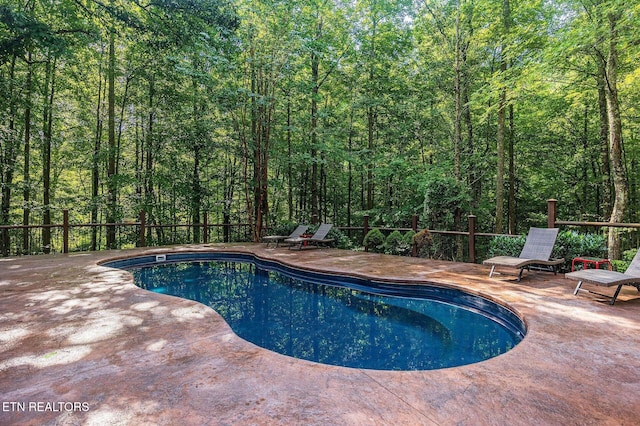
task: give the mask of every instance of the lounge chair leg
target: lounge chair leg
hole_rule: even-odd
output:
[[[577,294],[581,287],[582,283],[582,281],[579,281],[575,289],[573,294],[576,295],[577,295]]]
[[[493,274],[495,270],[496,265],[492,265],[491,270],[489,276],[489,278],[492,278]]]
[[[619,285],[616,290],[611,300],[610,305],[614,305],[615,302],[618,296],[620,291],[621,291],[622,285]]]
[[[518,275],[517,282],[520,282],[523,274],[524,268],[521,268]]]

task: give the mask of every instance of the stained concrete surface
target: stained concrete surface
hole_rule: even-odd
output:
[[[605,298],[588,294],[572,295],[573,281],[545,272],[526,272],[520,284],[508,270],[489,280],[486,266],[327,249],[295,251],[249,244],[206,245],[0,259],[0,425],[449,425],[635,425],[640,417],[640,296],[635,288],[625,287],[615,306],[608,305]],[[329,366],[287,357],[262,349],[237,337],[215,311],[198,303],[138,289],[127,272],[98,265],[105,260],[147,253],[202,251],[242,251],[302,268],[456,286],[510,305],[526,322],[529,334],[510,352],[480,363],[441,370],[406,372],[377,371]]]

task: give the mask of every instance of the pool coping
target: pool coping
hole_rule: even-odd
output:
[[[633,424],[640,410],[635,398],[640,394],[640,300],[635,289],[626,289],[614,307],[595,296],[572,296],[573,282],[546,272],[527,273],[519,284],[511,274],[489,279],[487,266],[325,249],[301,252],[252,244],[183,246],[49,256],[0,259],[0,384],[3,391],[0,424],[87,424],[111,422],[126,424],[421,424],[531,424],[533,418],[536,424]],[[525,320],[528,332],[524,340],[509,352],[481,363],[439,370],[402,372],[376,371],[327,366],[272,353],[236,337],[217,313],[197,303],[135,288],[128,273],[99,266],[101,262],[121,257],[177,251],[231,251],[251,254],[294,267],[366,277],[453,284],[512,307]],[[70,402],[87,402],[89,410],[46,411],[47,405],[29,410],[5,403]]]

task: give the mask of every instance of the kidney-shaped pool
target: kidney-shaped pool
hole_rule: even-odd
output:
[[[449,287],[384,282],[296,269],[250,255],[230,253],[208,253],[198,252],[144,256],[108,262],[103,266],[125,269],[133,274],[136,285],[144,289],[197,301],[211,307],[223,317],[237,335],[246,340],[274,352],[310,361],[339,366],[381,370],[428,370],[471,364],[497,356],[511,349],[522,340],[526,332],[525,324],[513,311],[486,298]]]

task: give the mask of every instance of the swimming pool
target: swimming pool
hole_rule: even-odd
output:
[[[425,370],[451,367],[478,362],[501,354],[512,348],[523,339],[527,329],[521,319],[509,309],[482,297],[451,288],[428,285],[389,283],[301,270],[284,266],[276,262],[259,259],[251,255],[224,253],[176,253],[156,256],[145,256],[109,262],[105,266],[127,269],[133,274],[136,285],[148,290],[198,301],[213,308],[224,318],[238,336],[261,347],[292,357],[338,366],[382,370]]]

